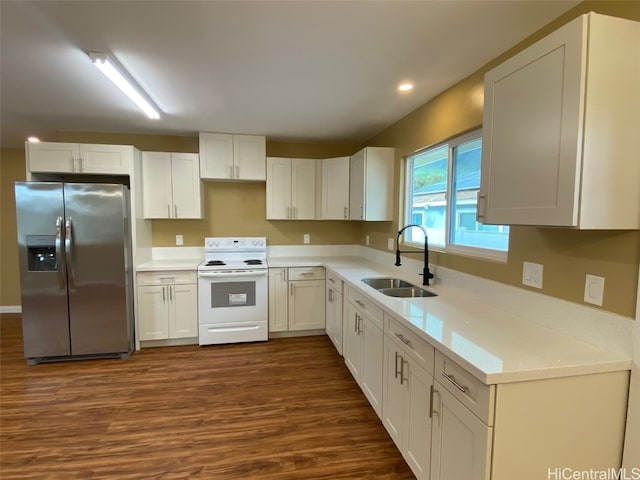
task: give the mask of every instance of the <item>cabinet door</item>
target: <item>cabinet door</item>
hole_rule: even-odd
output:
[[[288,330],[288,293],[287,268],[269,268],[268,278],[269,286],[268,321],[270,332],[279,332]]]
[[[403,373],[408,387],[408,394],[405,398],[404,412],[405,412],[403,428],[404,438],[404,457],[418,480],[428,480],[430,473],[431,441],[432,420],[429,412],[431,387],[433,383],[433,377],[413,361],[409,360],[405,364]],[[410,357],[404,356],[405,361]]]
[[[197,295],[197,284],[187,284],[185,285],[173,285],[166,287],[169,291],[169,301],[171,305],[169,320],[169,338],[198,337],[198,321],[197,308],[198,304]]]
[[[382,393],[384,356],[383,349],[383,331],[363,314],[362,327],[362,353],[361,376],[361,387],[378,416],[382,419]]]
[[[138,286],[139,324],[139,336],[140,340],[157,340],[169,338],[169,308],[167,286]]]
[[[365,183],[365,154],[366,150],[362,149],[350,158],[349,211],[349,218],[352,220],[364,220]]]
[[[403,361],[402,352],[396,343],[389,336],[385,335],[384,340],[384,359],[383,382],[383,413],[382,420],[385,427],[396,445],[402,453],[406,447],[403,437],[405,410],[405,398],[408,394],[408,382],[401,381],[401,362]]]
[[[327,282],[326,297],[326,331],[333,343],[339,353],[342,354],[342,331],[343,327],[342,322],[343,297],[341,293]]]
[[[39,142],[41,143],[27,143],[28,165],[29,172],[49,172],[74,173],[79,156],[79,145],[74,143]]]
[[[291,159],[291,208],[292,206],[291,218],[298,220],[310,220],[315,219],[315,160],[309,159]]]
[[[582,147],[583,99],[584,84],[581,78],[584,70],[583,58],[586,62],[586,19],[580,17],[511,58],[486,74],[483,131],[482,171],[478,218],[484,223],[497,224],[560,225],[573,226],[577,225],[579,186],[581,169],[578,149]]]
[[[304,281],[289,281],[289,331],[321,329],[325,329],[325,284],[324,280],[308,280]]]
[[[490,442],[492,429],[486,425],[436,381],[434,385],[434,408],[432,429],[431,480],[456,480],[460,479],[475,480],[488,480],[490,475]]]
[[[350,161],[349,157],[339,157],[335,158],[325,159],[321,161],[322,168],[321,219],[326,220],[341,220],[349,218],[349,165]]]
[[[291,203],[291,159],[283,158],[269,157],[267,160],[266,201],[266,215],[267,219],[277,220],[290,219]]]
[[[143,210],[144,218],[172,218],[173,214],[172,183],[172,174],[170,153],[164,152],[142,152],[142,170]]]
[[[233,135],[234,174],[236,179],[262,181],[266,181],[266,168],[265,164],[266,156],[266,140],[264,136],[248,135]]]
[[[234,153],[233,144],[233,135],[227,134],[201,132],[199,138],[200,170],[200,175],[202,179],[230,179],[234,178],[235,172],[233,168],[233,157]]]
[[[202,201],[199,168],[199,154],[173,153],[171,155],[172,194],[173,198],[172,213],[172,218],[191,219],[198,219],[202,218]]]
[[[85,144],[79,144],[79,151],[80,156],[79,163],[79,173],[110,174],[130,175],[133,163],[133,146],[115,145]]]
[[[348,300],[345,304],[345,315],[343,319],[344,323],[343,338],[343,354],[345,363],[355,379],[359,381],[361,374],[361,361],[362,344],[358,328],[361,317],[357,309]]]

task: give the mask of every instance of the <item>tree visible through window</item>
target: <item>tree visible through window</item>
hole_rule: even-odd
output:
[[[476,250],[482,257],[482,251],[497,251],[504,252],[508,251],[509,231],[508,226],[483,225],[476,220],[477,206],[477,196],[480,185],[482,142],[479,130],[417,153],[407,159],[406,180],[406,206],[405,223],[418,223],[426,228],[430,246],[450,247],[455,246]],[[422,244],[425,237],[419,229],[409,229],[405,234],[405,242]]]

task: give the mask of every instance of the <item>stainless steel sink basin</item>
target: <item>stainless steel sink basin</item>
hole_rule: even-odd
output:
[[[393,289],[409,287],[414,287],[414,285],[410,283],[400,279],[392,278],[366,278],[361,280],[368,285],[375,289]]]
[[[403,280],[394,278],[366,278],[361,281],[387,296],[407,298],[420,297],[432,297],[438,295],[423,289]]]
[[[420,297],[433,297],[438,295],[428,291],[421,288],[412,286],[413,287],[394,288],[390,288],[378,289],[378,291],[388,296],[397,297],[407,298]]]

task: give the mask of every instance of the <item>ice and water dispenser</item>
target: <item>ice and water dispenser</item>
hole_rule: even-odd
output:
[[[55,244],[56,239],[55,235],[27,235],[26,240],[27,245],[28,271],[57,271],[57,264]]]

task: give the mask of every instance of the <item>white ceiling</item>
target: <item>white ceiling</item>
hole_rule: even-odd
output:
[[[362,0],[340,1],[24,1],[0,0],[1,75],[0,79],[1,137],[3,147],[20,147],[28,134],[43,136],[58,130],[194,135],[199,131],[263,134],[278,140],[361,143],[474,71],[579,2],[575,1],[376,1]],[[153,99],[162,111],[160,120],[147,120],[90,62],[86,51],[111,52]],[[402,95],[395,89],[402,79],[416,82],[415,92]]]

